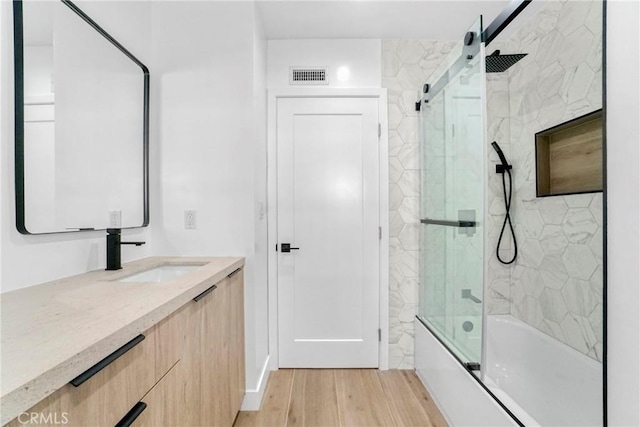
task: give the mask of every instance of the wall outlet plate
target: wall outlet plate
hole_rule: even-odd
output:
[[[109,227],[112,228],[121,228],[122,226],[121,215],[121,211],[119,210],[111,210],[113,211],[109,211]]]
[[[185,210],[184,213],[184,225],[185,229],[196,229],[196,210]]]

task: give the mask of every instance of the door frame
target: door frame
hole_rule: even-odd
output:
[[[378,350],[379,370],[387,370],[389,365],[389,228],[388,132],[387,88],[279,88],[268,90],[267,126],[267,194],[268,302],[269,336],[269,370],[279,370],[278,341],[278,267],[276,246],[278,217],[277,200],[277,101],[281,98],[378,98],[378,111],[381,130],[379,141],[379,215],[381,231],[379,258],[379,327],[382,332]]]

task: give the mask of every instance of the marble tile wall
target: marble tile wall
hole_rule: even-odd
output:
[[[489,166],[487,170],[488,176],[486,229],[485,252],[487,256],[486,284],[484,295],[484,302],[487,314],[510,314],[511,269],[500,263],[496,256],[496,248],[504,217],[505,211],[501,176],[495,173],[494,165],[500,162],[497,154],[489,145],[488,152]],[[507,159],[511,162],[510,120],[509,101],[509,86],[508,73],[486,73],[487,122],[487,145],[494,141],[499,144]],[[502,259],[512,259],[512,242],[511,237],[508,233],[502,240],[500,251]],[[503,52],[515,52],[515,48],[506,43],[493,42],[487,50],[487,55],[497,49]]]
[[[382,86],[388,90],[389,108],[389,144],[390,238],[390,369],[411,369],[414,365],[414,338],[413,321],[418,309],[419,254],[420,172],[418,114],[415,110],[415,103],[419,97],[422,86],[440,65],[456,42],[421,40],[382,40]]]
[[[488,207],[490,215],[487,219],[489,229],[488,248],[490,254],[487,285],[486,303],[490,313],[510,313],[529,324],[597,360],[602,360],[602,295],[603,283],[602,244],[603,234],[602,211],[602,193],[536,198],[534,134],[602,107],[602,1],[562,1],[552,0],[532,19],[499,48],[505,53],[529,53],[526,57],[506,72],[488,76],[488,125],[489,142],[497,139],[514,167],[514,196],[512,216],[518,241],[518,260],[510,267],[499,264],[495,256],[495,245],[504,212],[501,183],[491,169],[498,158],[490,152]],[[489,52],[498,47],[491,44]]]

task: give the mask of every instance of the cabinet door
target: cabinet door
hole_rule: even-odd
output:
[[[179,312],[182,318],[182,322],[183,328],[181,334],[180,344],[181,348],[180,362],[177,367],[179,380],[180,393],[178,397],[184,409],[183,416],[183,422],[180,423],[181,426],[199,426],[204,425],[201,414],[201,369],[200,365],[201,355],[200,339],[202,326],[201,321],[203,306],[203,301],[196,302],[190,301]]]
[[[230,349],[229,325],[231,321],[229,306],[229,281],[225,279],[217,283],[217,289],[203,300],[201,346],[202,350],[201,357],[201,397],[203,422],[207,425],[220,426],[231,426],[234,418],[231,417],[230,394]]]
[[[97,426],[115,425],[129,410],[137,402],[144,396],[155,383],[154,343],[156,329],[152,328],[143,334],[146,338],[78,387],[67,384],[57,391],[27,411],[27,416],[23,414],[8,424],[12,426],[29,425],[38,425]],[[29,422],[23,422],[28,418]]]
[[[155,379],[157,383],[181,358],[184,342],[184,333],[189,313],[187,313],[189,304],[187,304],[154,326],[156,330],[155,351]]]
[[[244,350],[245,346],[244,323],[244,303],[243,280],[243,269],[229,277],[229,286],[230,330],[230,354],[229,358],[230,364],[229,371],[231,376],[230,381],[231,416],[234,420],[240,408],[245,394],[245,354]]]
[[[145,409],[136,419],[132,425],[138,427],[142,427],[179,426],[184,425],[184,407],[178,395],[181,391],[180,386],[180,370],[179,368],[180,362],[177,362],[155,386],[140,400],[147,405]]]

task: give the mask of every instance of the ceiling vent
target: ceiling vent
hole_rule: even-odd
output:
[[[290,67],[289,74],[289,79],[290,85],[329,85],[328,72],[328,67]]]

